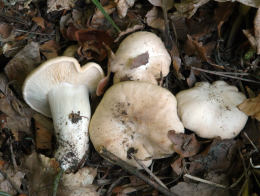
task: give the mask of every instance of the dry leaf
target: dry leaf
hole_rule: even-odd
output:
[[[44,30],[45,28],[45,20],[41,17],[33,17],[32,20],[39,26]]]
[[[42,125],[39,122],[35,121],[36,137],[36,147],[37,149],[46,150],[51,150],[52,148],[52,133]]]
[[[171,166],[173,170],[177,175],[181,175],[184,171],[182,162],[183,158],[181,157],[179,158],[172,163]]]
[[[0,23],[0,41],[2,37],[2,39],[6,39],[10,36],[13,29],[14,28],[10,25],[6,23]]]
[[[52,40],[50,40],[46,42],[41,45],[40,48],[41,53],[48,59],[50,59],[58,56],[58,52],[59,46],[56,41]]]
[[[257,54],[260,55],[260,7],[259,9],[258,7],[258,9],[254,20],[254,25],[255,35],[257,50]],[[260,6],[260,2],[259,4],[259,8]]]
[[[249,116],[250,116],[257,119],[259,122],[260,120],[260,94],[258,94],[258,96],[254,98],[247,99],[242,103],[238,106],[239,109]]]
[[[216,186],[209,185],[202,182],[196,183],[198,182],[192,182],[187,181],[189,182],[180,182],[169,190],[179,196],[190,196],[188,195],[197,196],[230,196],[229,190],[227,190],[215,187]],[[221,174],[211,173],[204,178],[203,179],[220,184],[227,185],[229,182],[227,177],[225,174]]]
[[[199,174],[200,173],[212,171],[217,172],[224,172],[228,170],[232,165],[237,154],[238,144],[238,142],[232,139],[227,139],[221,140],[219,138],[215,139],[214,139],[211,145],[201,153],[195,156],[189,158],[189,166],[190,164],[189,170],[188,168],[190,174],[195,175]]]
[[[163,0],[147,0],[154,6],[163,7]],[[173,8],[174,4],[174,1],[172,0],[166,0],[166,9],[168,10],[172,8]]]
[[[148,11],[145,17],[146,17],[146,21],[147,25],[153,28],[158,29],[162,31],[164,31],[165,27],[165,23],[163,18],[159,16],[159,11],[157,7],[153,7],[150,11]]]
[[[96,10],[91,20],[91,27],[96,28],[102,27],[102,24],[103,26],[105,22],[107,22],[103,14],[102,13],[99,9],[96,9]],[[111,2],[111,3],[107,4],[109,5],[103,6],[103,7],[107,14],[109,15],[113,13],[116,9],[116,5],[115,4]]]
[[[16,91],[21,95],[22,95],[22,86],[26,77],[30,72],[36,68],[39,63],[40,65],[41,60],[38,43],[34,42],[30,42],[11,59],[6,66],[4,70],[9,80],[10,81],[14,81],[13,84]]]
[[[214,1],[223,2],[231,2],[229,1],[233,2],[236,1],[240,3],[245,4],[245,5],[257,8],[260,8],[260,1],[258,0],[216,0]]]
[[[127,34],[129,34],[135,32],[135,31],[144,29],[144,25],[142,24],[139,24],[135,25],[126,29],[126,30],[120,32],[118,36],[114,41],[114,42],[118,42],[121,38],[123,36]]]
[[[168,134],[169,139],[170,139],[173,144],[173,148],[176,153],[180,154],[181,157],[189,157],[193,156],[198,153],[200,148],[200,144],[197,140],[195,136],[195,134],[188,135],[183,133],[175,133],[175,131],[169,131]]]
[[[139,67],[143,65],[146,65],[149,61],[149,54],[150,53],[146,52],[142,54],[141,54],[130,60],[131,61],[130,65],[130,69],[134,69]]]
[[[54,11],[58,11],[62,10],[66,9],[64,10],[69,10],[73,7],[76,0],[48,0],[47,2],[48,10],[47,8],[47,13]]]
[[[124,18],[127,14],[128,9],[132,7],[134,5],[135,1],[136,0],[115,0],[115,2],[117,6],[117,8],[118,14],[120,18]]]

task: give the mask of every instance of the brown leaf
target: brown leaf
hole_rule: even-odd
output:
[[[218,138],[213,140],[212,144],[200,154],[189,158],[190,159],[189,163],[190,167],[189,168],[189,172],[193,175],[195,175],[202,172],[207,172],[211,171],[218,172],[225,172],[232,166],[235,156],[236,158],[238,146],[238,142],[232,139],[229,139],[221,140]]]
[[[195,134],[188,135],[183,133],[176,133],[173,130],[168,132],[168,136],[171,141],[173,144],[173,148],[176,153],[180,154],[181,157],[189,157],[193,156],[198,153],[200,148],[200,144],[197,140],[195,136]]]
[[[141,54],[136,57],[132,59],[131,58],[130,68],[133,69],[137,68],[148,63],[149,61],[149,54],[150,53],[146,52],[142,54]]]
[[[260,55],[260,8],[258,8],[254,21],[254,25],[255,35],[257,50],[257,54]]]
[[[41,17],[33,17],[32,20],[39,26],[44,30],[45,28],[45,20]]]
[[[239,105],[238,104],[238,108],[249,116],[250,116],[257,119],[259,122],[260,120],[260,94],[258,94],[258,96],[254,98],[247,99],[242,103]]]
[[[57,42],[53,40],[50,40],[44,43],[40,46],[41,53],[48,59],[50,59],[58,56],[58,54],[59,46]]]
[[[14,28],[10,25],[6,23],[0,23],[0,40],[1,38],[6,39],[10,36],[13,29]]]
[[[163,0],[147,0],[154,6],[163,7]],[[170,0],[167,0],[166,3],[166,9],[168,10],[172,8],[173,8],[174,4],[174,1]]]
[[[135,1],[136,0],[115,0],[116,5],[117,3],[117,8],[118,14],[120,18],[124,18],[126,16],[128,9],[132,7],[134,5]]]
[[[36,147],[37,149],[46,150],[51,150],[52,148],[52,133],[47,129],[39,123],[36,120],[35,124],[36,134]]]
[[[21,96],[22,92],[22,86],[27,75],[33,70],[34,70],[41,61],[38,43],[34,42],[31,42],[28,44],[21,50],[9,61],[4,70],[9,80],[10,81],[14,81],[13,85],[15,89]]]
[[[147,25],[153,28],[158,29],[162,31],[164,31],[165,27],[165,23],[163,18],[162,17],[162,13],[160,14],[158,9],[157,7],[153,7],[150,11],[147,12],[146,17],[145,15]]]
[[[181,175],[184,171],[182,162],[183,158],[181,157],[179,158],[172,163],[171,166],[173,170],[177,175]]]

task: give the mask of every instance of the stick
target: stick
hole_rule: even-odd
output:
[[[98,150],[101,155],[102,156],[107,159],[118,165],[128,172],[136,176],[141,179],[154,188],[160,192],[167,196],[178,196],[170,191],[159,184],[153,181],[139,171],[134,167],[130,165],[126,162],[122,160],[112,153],[108,151],[103,147],[102,147]]]

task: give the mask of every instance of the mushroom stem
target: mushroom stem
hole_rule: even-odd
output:
[[[57,140],[58,148],[55,154],[55,158],[59,161],[60,167],[64,170],[71,169],[76,169],[71,167],[77,166],[83,158],[85,154],[89,144],[88,133],[88,127],[90,115],[89,91],[87,85],[74,85],[67,83],[63,82],[48,93],[48,99],[52,115],[55,133]]]

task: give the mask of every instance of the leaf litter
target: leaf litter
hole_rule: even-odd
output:
[[[224,80],[238,87],[247,94],[248,99],[237,107],[251,117],[239,137],[228,140],[221,140],[217,138],[207,140],[200,138],[188,130],[182,134],[177,134],[173,131],[169,131],[169,137],[176,152],[168,158],[154,161],[149,170],[162,181],[167,188],[166,192],[175,195],[236,195],[242,193],[246,195],[256,194],[260,176],[258,170],[260,163],[259,155],[260,137],[259,115],[259,86],[260,82],[259,55],[259,0],[237,0],[236,3],[227,0],[209,1],[186,0],[178,3],[166,0],[132,1],[125,0],[113,1],[100,1],[106,11],[121,30],[120,34],[116,31],[91,1],[73,1],[62,0],[54,2],[50,0],[46,2],[40,1],[14,1],[12,6],[5,1],[0,1],[0,39],[1,77],[0,110],[1,130],[0,139],[1,149],[0,158],[1,180],[0,185],[2,190],[10,194],[43,195],[51,194],[53,183],[58,171],[58,164],[52,159],[55,146],[52,121],[34,112],[24,104],[21,92],[22,85],[26,76],[42,62],[46,60],[62,54],[68,48],[67,54],[76,58],[83,64],[91,60],[99,62],[107,74],[97,90],[97,95],[102,95],[108,87],[112,85],[109,61],[112,52],[116,50],[122,39],[130,33],[140,30],[145,30],[153,32],[160,36],[169,50],[172,60],[172,66],[169,75],[162,80],[162,86],[167,88],[175,94],[182,89],[190,88],[198,81],[207,81]],[[146,176],[143,180],[105,160],[91,147],[84,163],[84,167],[74,174],[70,174],[72,182],[61,181],[57,194],[66,195],[110,195],[138,194],[145,195],[159,195],[160,185],[152,186],[148,183],[150,176],[143,171],[139,171]],[[137,67],[146,62],[149,57],[145,53],[131,60],[132,66]],[[90,179],[87,184],[73,184],[84,180],[77,180],[83,168],[92,168],[83,179]],[[241,17],[239,12],[245,6],[251,6],[245,16]],[[92,96],[93,106],[100,101],[99,97]]]

